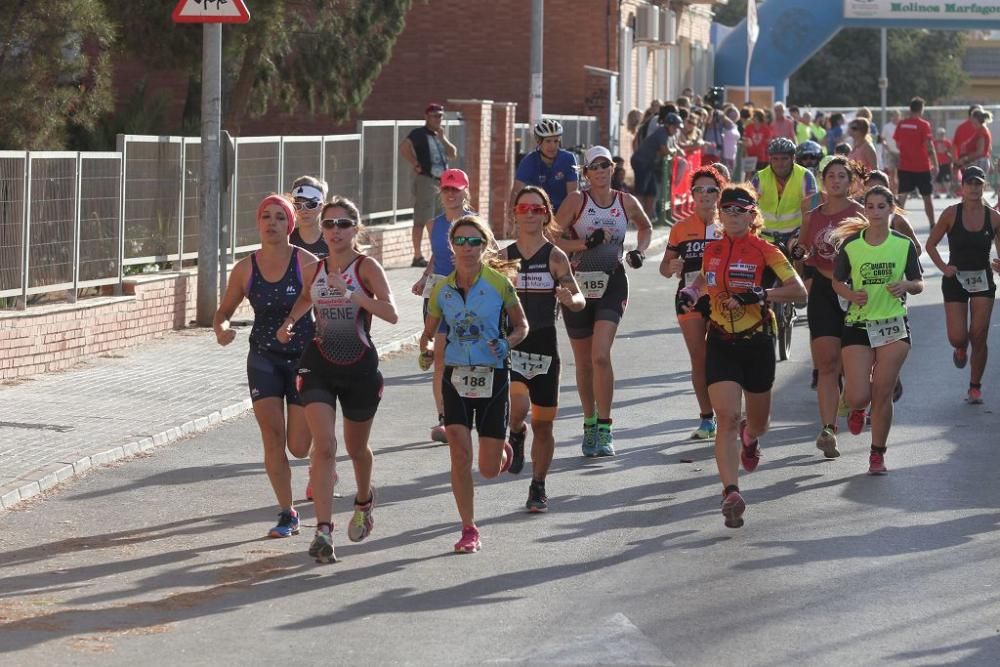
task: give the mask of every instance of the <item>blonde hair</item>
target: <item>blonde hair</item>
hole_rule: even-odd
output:
[[[477,230],[485,240],[482,253],[482,263],[499,272],[513,281],[520,265],[520,260],[505,260],[499,256],[499,247],[491,229],[478,215],[468,214],[457,219],[452,225],[449,231],[449,242],[452,242],[458,229],[463,226],[470,226]]]
[[[367,234],[366,229],[362,223],[359,209],[354,202],[343,196],[335,195],[321,209],[320,217],[321,221],[327,210],[331,208],[340,208],[348,213],[348,217],[356,223],[356,233],[352,245],[353,250],[360,254],[366,254],[366,250],[371,246],[361,244],[360,239],[367,239]]]

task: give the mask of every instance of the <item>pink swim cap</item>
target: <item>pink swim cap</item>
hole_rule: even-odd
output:
[[[290,235],[295,227],[295,212],[292,203],[288,201],[285,197],[275,194],[271,194],[262,200],[257,209],[256,218],[259,223],[264,210],[268,205],[279,205],[283,210],[286,216],[287,222],[287,234]]]

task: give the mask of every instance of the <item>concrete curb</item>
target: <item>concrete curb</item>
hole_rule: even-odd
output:
[[[126,459],[153,449],[208,430],[230,419],[241,416],[252,410],[252,401],[248,398],[213,411],[208,415],[191,420],[161,432],[110,448],[87,454],[80,453],[75,461],[50,464],[28,474],[32,479],[19,478],[10,483],[0,486],[0,512],[11,510],[19,503],[45,492],[70,479],[79,476],[91,469]],[[380,359],[411,349],[418,344],[421,332],[418,331],[382,346],[379,352]],[[667,234],[659,234],[654,229],[654,237],[647,251],[648,255],[666,245]]]

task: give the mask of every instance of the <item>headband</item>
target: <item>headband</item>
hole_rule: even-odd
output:
[[[295,212],[291,203],[283,196],[273,194],[264,198],[259,205],[257,211],[256,216],[258,224],[265,208],[270,205],[277,205],[281,207],[286,216],[287,224],[287,234],[290,236],[295,227]]]
[[[311,185],[301,185],[293,189],[293,197],[300,198],[322,201],[323,197],[322,191]]]

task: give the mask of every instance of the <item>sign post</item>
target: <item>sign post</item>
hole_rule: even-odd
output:
[[[200,236],[198,262],[196,321],[199,326],[211,326],[218,305],[220,278],[220,237],[221,119],[222,23],[246,23],[251,18],[243,0],[180,0],[172,14],[173,21],[179,23],[203,23],[202,99],[201,114],[201,173],[199,193]]]

